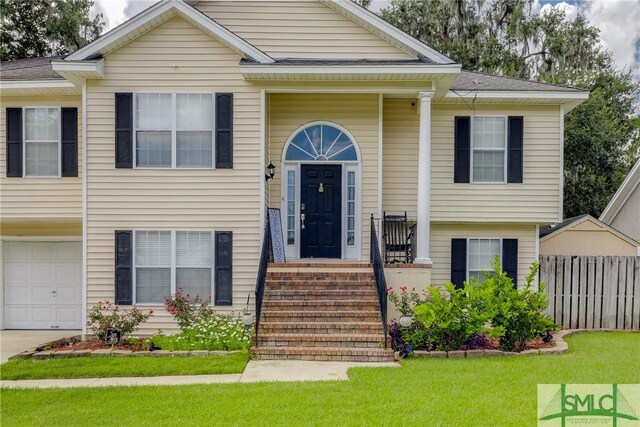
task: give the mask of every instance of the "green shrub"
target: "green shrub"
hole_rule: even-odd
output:
[[[528,342],[557,327],[545,313],[548,302],[544,283],[540,283],[538,290],[533,289],[532,285],[538,270],[538,263],[533,264],[526,278],[524,287],[518,291],[514,286],[513,282],[502,269],[498,258],[496,258],[493,272],[484,274],[485,280],[481,282],[474,278],[461,289],[457,289],[451,283],[444,286],[447,296],[438,288],[429,288],[429,298],[425,302],[414,307],[414,315],[420,325],[403,331],[403,339],[415,348],[426,348],[447,351],[460,349],[472,336],[479,334],[499,339],[501,348],[508,351],[523,350]]]

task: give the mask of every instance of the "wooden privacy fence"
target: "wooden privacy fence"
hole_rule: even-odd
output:
[[[547,284],[546,290],[549,296],[548,314],[565,329],[583,328],[594,329],[640,330],[640,257],[606,256],[541,256],[540,281]]]

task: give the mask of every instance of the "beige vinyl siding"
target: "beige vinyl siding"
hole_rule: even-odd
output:
[[[560,148],[560,115],[558,106],[488,105],[475,105],[472,112],[466,105],[436,105],[432,108],[431,211],[433,221],[552,223],[559,221],[561,208],[560,203],[560,176],[562,164]],[[524,116],[523,184],[457,184],[453,183],[454,169],[454,116]]]
[[[1,100],[0,129],[0,219],[52,219],[63,220],[80,219],[82,215],[82,152],[83,148],[82,137],[82,115],[81,98],[77,96],[37,96],[7,97],[3,96]],[[39,107],[37,106],[58,107],[78,107],[78,177],[48,178],[6,178],[6,108],[15,107]]]
[[[451,239],[456,238],[513,238],[518,239],[518,285],[522,286],[524,277],[528,274],[530,266],[536,259],[536,225],[500,224],[441,224],[431,223],[431,258],[433,263],[431,279],[433,286],[440,286],[451,281]]]
[[[179,229],[233,231],[233,309],[238,310],[245,305],[247,294],[254,292],[260,245],[259,239],[260,207],[260,180],[264,178],[263,161],[260,157],[260,94],[258,89],[243,81],[239,69],[240,56],[181,18],[174,18],[105,57],[105,79],[98,81],[89,81],[87,89],[87,110],[90,146],[88,153],[88,302],[90,307],[98,301],[114,299],[114,231],[137,229]],[[115,152],[114,133],[114,96],[115,92],[184,92],[199,93],[230,92],[234,93],[234,168],[213,170],[164,169],[116,169],[114,165]],[[170,315],[157,307],[153,318],[141,331],[171,327]]]
[[[326,121],[335,123],[345,128],[354,138],[360,150],[362,165],[362,235],[361,239],[362,259],[368,259],[369,237],[369,218],[372,213],[377,215],[378,155],[378,108],[379,98],[377,94],[313,94],[270,94],[270,127],[269,150],[273,164],[279,166],[274,179],[269,181],[271,207],[280,208],[282,171],[281,164],[283,148],[287,141],[298,128],[307,123],[317,121]]]
[[[384,99],[383,115],[383,210],[390,214],[400,214],[406,211],[409,217],[415,219],[417,215],[418,173],[419,116],[416,106],[416,100],[409,99],[395,100],[388,100]]]
[[[277,58],[380,59],[416,59],[408,54],[346,17],[317,1],[199,1],[195,7],[228,29],[271,56]]]

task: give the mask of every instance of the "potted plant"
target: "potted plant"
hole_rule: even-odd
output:
[[[398,293],[394,292],[393,288],[388,288],[388,295],[389,299],[394,305],[397,310],[400,314],[399,324],[403,327],[410,327],[413,323],[413,309],[421,300],[420,295],[413,288],[410,292],[407,287],[404,286],[399,288],[400,292]]]

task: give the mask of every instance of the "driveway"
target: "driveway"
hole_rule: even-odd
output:
[[[45,330],[41,331],[33,330],[2,330],[0,333],[0,363],[4,363],[12,356],[28,349],[48,342],[67,337],[71,337],[81,334],[81,330],[59,330],[53,331]]]

